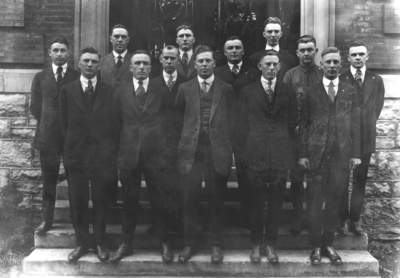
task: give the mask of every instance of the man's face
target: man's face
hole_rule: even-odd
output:
[[[177,65],[179,61],[179,52],[176,48],[170,50],[166,49],[165,48],[162,52],[162,54],[160,57],[160,61],[162,65],[165,72],[169,74],[171,74],[175,72]]]
[[[96,76],[98,71],[100,67],[99,58],[97,54],[88,53],[84,53],[81,57],[79,63],[78,61],[78,66],[81,70],[82,75],[87,79],[91,79]]]
[[[367,48],[364,46],[354,46],[356,47],[351,47],[349,50],[348,59],[351,64],[354,68],[359,69],[363,67],[366,63],[369,57],[368,55]]]
[[[211,52],[204,52],[197,55],[195,63],[195,67],[197,71],[197,73],[201,78],[206,79],[212,76],[215,65],[215,60],[214,60]]]
[[[315,46],[313,42],[309,42],[307,43],[300,43],[298,46],[298,50],[296,50],[297,56],[299,57],[300,61],[301,64],[306,65],[311,65],[314,61],[316,53],[317,55],[318,50]]]
[[[147,78],[148,77],[151,70],[151,61],[149,56],[145,54],[135,54],[131,59],[131,64],[130,69],[133,73],[133,77],[137,79],[138,80],[143,80]]]
[[[70,52],[68,48],[65,44],[55,43],[53,43],[48,51],[50,58],[51,56],[52,61],[56,66],[60,66],[64,65],[67,61],[67,59],[69,56]]]
[[[189,29],[182,29],[178,31],[177,36],[176,42],[178,45],[180,50],[187,52],[187,51],[191,50],[195,41],[195,38],[192,31]]]
[[[129,44],[129,39],[127,30],[123,28],[117,28],[115,29],[114,29],[111,36],[110,37],[110,42],[112,43],[114,51],[120,54],[124,52],[127,48],[128,42]]]
[[[279,70],[280,70],[281,66],[279,62],[279,57],[275,55],[266,55],[268,56],[264,56],[258,64],[259,69],[262,71],[262,75],[265,79],[269,80],[273,80],[277,75]]]
[[[340,69],[342,65],[341,57],[339,53],[328,53],[322,58],[321,65],[323,69],[324,73],[324,76],[328,79],[332,80],[336,78],[338,76]]]
[[[272,47],[277,46],[282,35],[281,27],[279,24],[275,23],[270,23],[265,26],[265,28],[263,34],[267,41],[267,45],[268,45]]]
[[[244,53],[243,45],[241,41],[239,40],[230,40],[230,41],[225,42],[224,53],[227,58],[228,62],[232,64],[237,64],[241,62],[242,61],[242,57]]]

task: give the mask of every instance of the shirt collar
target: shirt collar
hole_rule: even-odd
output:
[[[269,81],[262,76],[261,77],[261,82],[262,84],[264,89],[266,90],[268,87],[268,85]],[[271,88],[274,90],[275,89],[276,81],[277,80],[276,77],[271,81]]]
[[[365,65],[360,69],[362,73],[362,79],[364,79],[365,74],[366,70],[366,66]],[[356,74],[357,69],[352,66],[350,66],[350,70],[353,76]]]
[[[146,92],[147,92],[147,90],[149,82],[149,77],[147,78],[141,81],[143,81],[143,86]],[[138,80],[135,78],[133,78],[133,82],[135,90],[139,87],[139,80]]]
[[[272,47],[267,44],[265,48],[265,50],[273,49],[274,50],[278,52],[279,52],[280,49],[279,44],[273,47]]]
[[[58,66],[53,63],[52,62],[53,73],[56,74],[57,74],[57,70],[59,66]],[[63,69],[62,72],[64,75],[67,69],[67,63],[66,63],[60,67],[64,68]]]
[[[165,81],[167,82],[169,79],[170,74],[169,74],[164,71],[163,72],[163,76]],[[172,74],[172,78],[175,83],[176,80],[178,75],[176,69]]]
[[[228,62],[228,65],[231,71],[232,71],[232,69],[234,65],[234,64]],[[237,64],[239,69],[239,72],[242,66],[243,62],[241,60],[241,62]]]
[[[190,60],[193,54],[193,49],[190,50],[186,52],[188,55],[188,60]],[[185,52],[181,50],[179,50],[180,54],[180,58],[182,59],[183,55]]]
[[[123,60],[126,54],[127,54],[127,50],[126,50],[121,54],[118,53],[113,50],[113,54],[115,59],[117,59],[120,54],[122,57]]]
[[[323,83],[325,87],[328,87],[331,81],[332,81],[336,89],[337,89],[339,83],[339,79],[338,77],[333,80],[331,80],[327,79],[324,75],[323,79]]]
[[[299,64],[301,65],[299,65],[301,69],[305,72],[307,72],[308,69],[308,71],[312,71],[314,70],[316,66],[315,62],[314,61],[311,65],[307,66],[301,63]]]
[[[90,79],[88,79],[82,75],[80,77],[80,81],[83,89],[85,92],[85,90],[88,86],[88,80]],[[97,82],[97,76],[96,76],[91,79],[93,88],[95,89]]]
[[[198,80],[198,81],[200,84],[201,85],[203,81],[206,81],[208,85],[211,85],[213,83],[214,79],[214,73],[212,76],[206,79],[204,79],[199,76],[197,76]]]

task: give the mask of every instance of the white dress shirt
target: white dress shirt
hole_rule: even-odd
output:
[[[338,89],[339,79],[338,77],[333,80],[331,80],[327,79],[324,75],[323,80],[323,84],[327,94],[328,94],[329,97],[328,91],[329,89],[329,85],[331,82],[332,81],[334,86],[335,96],[337,95]]]
[[[149,78],[145,78],[147,79],[142,80],[144,89],[145,91],[146,94],[147,92],[149,82]],[[133,82],[135,93],[136,95],[136,92],[139,86],[139,80],[138,80],[135,78],[133,78]]]
[[[238,66],[238,71],[239,69],[239,73],[243,63],[241,60],[241,62],[237,64]],[[235,65],[228,62],[228,65],[231,71],[232,71],[233,66]]]
[[[214,75],[212,75],[212,76],[206,79],[204,79],[199,76],[197,76],[198,81],[201,89],[202,88],[202,84],[205,80],[207,84],[206,87],[207,94],[209,90],[212,85],[212,84],[214,80]]]
[[[279,49],[279,44],[273,47],[268,45],[268,43],[265,48],[265,50],[269,50],[272,49],[278,52],[279,52],[280,48]]]
[[[266,92],[268,88],[268,85],[269,81],[262,76],[261,77],[261,82],[263,87]],[[276,80],[276,76],[271,82],[271,88],[274,92],[275,90]]]
[[[52,64],[53,71],[56,81],[57,79],[57,70],[59,66],[58,66],[53,63]],[[67,63],[66,63],[60,67],[62,67],[62,77],[64,77],[67,69]]]
[[[364,82],[365,74],[366,70],[366,66],[364,65],[360,70],[362,74],[362,82]],[[354,77],[356,73],[357,69],[352,66],[350,68],[351,73],[353,76]]]
[[[80,79],[81,85],[83,89],[84,93],[85,91],[88,86],[88,79],[86,78],[82,75],[81,74]],[[97,78],[95,75],[95,77],[91,79],[93,88],[95,90],[97,82]]]
[[[124,61],[124,58],[127,53],[127,50],[121,54],[118,54],[118,53],[113,50],[113,52],[115,64],[117,64],[118,60],[118,56],[120,55],[122,58],[121,60],[123,64]]]
[[[169,78],[171,74],[169,74],[164,71],[163,72],[163,77],[165,81],[166,84],[168,84]],[[172,79],[174,83],[176,82],[177,78],[178,75],[176,69],[172,74]]]
[[[190,61],[193,54],[193,50],[192,49],[186,52],[188,55],[188,62]],[[180,50],[179,49],[180,55],[181,60],[183,57],[184,51]]]

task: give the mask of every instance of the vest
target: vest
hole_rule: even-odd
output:
[[[145,102],[147,94],[147,90],[145,94],[141,96],[137,96],[136,93],[135,89],[133,84],[132,83],[133,93],[133,97],[134,101],[138,108],[140,116],[141,115],[142,115]]]
[[[214,81],[212,85],[209,89],[208,93],[204,94],[200,88],[200,84],[199,86],[200,98],[200,110],[201,114],[200,129],[199,142],[204,143],[209,143],[209,127],[211,112],[213,93]]]

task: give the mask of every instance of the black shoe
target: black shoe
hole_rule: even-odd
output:
[[[355,222],[351,221],[350,220],[348,230],[353,233],[353,234],[357,236],[361,236],[365,234],[364,231],[361,226],[359,222]]]
[[[107,261],[109,258],[109,252],[105,251],[105,249],[104,247],[100,245],[96,245],[94,249],[94,253],[97,254],[98,259],[103,262],[103,261]]]
[[[68,261],[71,262],[75,262],[85,254],[86,254],[90,251],[89,250],[87,247],[83,246],[77,246],[74,251],[71,252],[68,256]]]
[[[341,235],[347,235],[347,222],[346,220],[342,220],[340,223],[339,227],[337,229],[337,233]]]
[[[250,261],[253,263],[260,263],[261,259],[261,250],[260,245],[254,245],[253,248],[252,253],[250,255]]]
[[[332,264],[336,264],[337,265],[342,263],[341,257],[338,255],[332,246],[324,246],[321,251],[321,255],[328,257],[331,261]]]
[[[172,249],[169,244],[168,242],[163,242],[160,247],[160,251],[162,258],[163,261],[168,263],[173,261],[174,255]]]
[[[178,261],[182,263],[186,263],[196,252],[196,250],[194,246],[185,246],[181,253],[179,254]]]
[[[38,236],[42,236],[45,235],[51,228],[52,230],[52,223],[45,222],[43,221],[35,230],[35,234],[40,235]]]
[[[132,244],[128,244],[124,243],[123,244],[119,246],[119,248],[116,252],[116,253],[111,256],[110,261],[113,262],[118,262],[123,258],[125,257],[133,254],[133,248]]]
[[[293,220],[290,229],[290,233],[294,235],[298,235],[302,232],[303,222],[302,224],[302,219],[301,215],[297,215]]]
[[[315,247],[312,251],[310,255],[311,264],[313,265],[317,265],[321,263],[321,248],[319,247]]]
[[[224,257],[222,251],[221,246],[219,245],[213,245],[211,248],[211,262],[217,264],[222,262]]]
[[[264,254],[267,256],[268,262],[273,264],[277,264],[279,263],[279,259],[276,253],[275,252],[274,247],[266,245],[265,245],[263,249]]]

